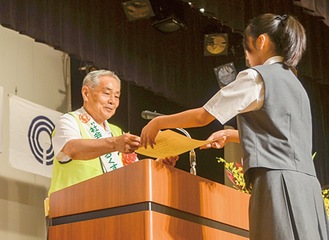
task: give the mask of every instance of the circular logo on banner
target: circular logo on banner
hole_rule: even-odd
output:
[[[48,165],[52,165],[53,161],[54,153],[51,141],[51,136],[53,131],[55,127],[54,123],[48,118],[44,116],[36,116],[32,121],[29,127],[28,135],[29,143],[31,150],[37,161],[43,164]]]

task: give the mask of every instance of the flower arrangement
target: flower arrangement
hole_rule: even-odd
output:
[[[246,188],[246,185],[244,177],[243,168],[242,164],[237,162],[228,162],[222,158],[217,158],[218,162],[224,163],[224,165],[225,171],[227,176],[233,184],[233,187],[240,191],[244,192],[245,193],[249,193],[250,195],[251,191],[250,190]]]
[[[217,158],[218,162],[223,163],[224,163],[224,165],[225,171],[227,176],[233,184],[234,188],[245,193],[246,193],[250,194],[251,192],[252,191],[246,188],[246,184],[244,179],[244,175],[243,168],[242,164],[237,162],[228,162],[222,158]],[[329,189],[322,189],[322,194],[324,201],[328,217],[329,219]],[[315,156],[314,154],[313,157]]]
[[[329,219],[329,189],[323,189],[322,191],[322,195],[324,199],[325,207],[326,205],[326,211]]]

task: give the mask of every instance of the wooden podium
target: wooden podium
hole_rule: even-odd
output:
[[[191,240],[248,240],[248,209],[249,195],[231,188],[191,174],[173,167],[167,166],[150,159],[146,159],[53,193],[50,196],[50,207],[49,216],[51,224],[49,228],[49,240],[101,240],[105,239],[126,240],[165,240],[169,239],[178,240],[182,239]]]

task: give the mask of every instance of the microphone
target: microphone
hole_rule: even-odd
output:
[[[164,115],[165,114],[161,114],[159,113],[146,110],[144,110],[143,112],[142,110],[141,116],[143,119],[150,120],[158,116]]]

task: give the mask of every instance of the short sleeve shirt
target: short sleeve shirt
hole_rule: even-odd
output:
[[[203,107],[203,108],[217,119],[221,124],[225,124],[228,121],[234,117],[239,114],[260,109],[262,107],[264,100],[264,85],[263,80],[261,76],[255,69],[249,68],[239,73],[234,81],[217,92]],[[276,62],[282,62],[283,58],[279,56],[274,56],[266,61],[264,65],[268,64],[272,64]]]
[[[58,161],[64,162],[70,160],[70,157],[66,155],[62,152],[61,151],[67,142],[74,139],[81,139],[81,136],[79,126],[77,122],[73,116],[67,113],[60,117],[56,125],[55,132],[55,133],[52,139],[53,149],[54,147],[54,153]],[[112,135],[111,131],[108,126],[108,124],[104,124],[105,128],[106,137],[111,137]],[[80,109],[76,110],[79,111],[83,111]]]

